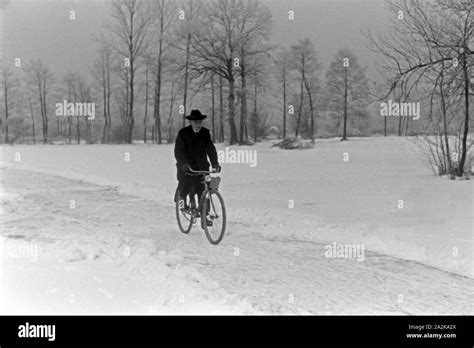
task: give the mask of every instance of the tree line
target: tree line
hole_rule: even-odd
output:
[[[61,76],[56,75],[42,60],[3,62],[0,75],[2,117],[1,126],[4,143],[23,140],[47,142],[60,138],[69,143],[131,143],[138,140],[160,144],[172,142],[177,130],[184,125],[189,109],[197,107],[209,115],[209,125],[214,141],[240,145],[255,143],[273,129],[279,137],[302,137],[312,141],[318,137],[339,135],[343,141],[350,135],[364,135],[369,128],[376,132],[404,135],[420,132],[435,134],[436,143],[446,172],[461,173],[469,146],[468,136],[471,113],[473,51],[472,2],[463,0],[453,3],[447,0],[420,1],[416,0],[391,0],[386,3],[393,20],[385,34],[366,33],[368,48],[381,57],[380,72],[383,82],[369,80],[356,55],[347,48],[340,49],[326,68],[322,66],[314,43],[304,36],[286,47],[278,47],[270,43],[272,21],[270,8],[256,0],[185,0],[180,3],[169,0],[123,0],[110,3],[107,20],[102,32],[94,37],[97,57],[88,72],[71,71]],[[390,119],[380,117],[378,105],[389,98],[399,101],[419,101],[428,116],[416,123],[408,117]],[[99,116],[94,120],[77,117],[55,117],[53,104],[65,100],[75,103],[95,102]],[[455,167],[450,146],[459,146],[460,159]],[[458,139],[455,145],[450,144],[450,135]]]

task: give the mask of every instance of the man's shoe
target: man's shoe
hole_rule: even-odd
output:
[[[201,228],[204,229],[205,229],[205,225],[204,224],[208,225],[206,226],[208,227],[212,227],[213,225],[213,221],[212,221],[208,218],[207,217],[204,221],[201,217]]]

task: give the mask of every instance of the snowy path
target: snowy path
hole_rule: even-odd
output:
[[[414,262],[365,251],[365,260],[325,258],[325,243],[262,234],[263,225],[258,221],[246,223],[230,221],[227,234],[219,246],[210,245],[201,230],[195,226],[189,235],[181,234],[176,226],[173,204],[119,194],[114,187],[93,185],[71,179],[4,167],[1,185],[8,199],[3,199],[1,232],[5,245],[32,244],[39,247],[38,262],[13,258],[3,258],[3,296],[9,299],[10,306],[3,310],[20,312],[35,310],[44,313],[267,313],[290,314],[304,313],[319,314],[473,314],[474,280]],[[70,208],[70,200],[75,200],[75,209]]]
[[[224,163],[222,191],[232,222],[239,224],[238,234],[255,233],[269,237],[291,238],[316,242],[353,244],[364,245],[365,249],[402,259],[412,260],[450,272],[474,278],[473,210],[474,180],[454,181],[434,176],[416,155],[412,144],[404,137],[353,138],[348,143],[333,139],[318,140],[314,149],[294,152],[271,148],[271,143],[260,143],[250,148],[258,152],[258,165]],[[56,146],[52,145],[31,146],[27,145],[0,146],[0,168],[5,166],[60,176],[102,186],[115,186],[122,192],[168,207],[176,186],[175,162],[172,144],[157,146],[153,144],[111,145],[94,144],[89,146],[75,145]],[[348,162],[342,161],[345,152],[351,156]],[[230,146],[233,151],[242,150],[240,146]],[[225,144],[216,144],[223,151]],[[126,155],[130,155],[130,161],[125,161]],[[290,208],[290,201],[294,202],[294,207]],[[403,210],[399,205],[403,200]]]

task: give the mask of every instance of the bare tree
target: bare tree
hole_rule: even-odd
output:
[[[457,176],[462,176],[467,153],[467,145],[470,113],[469,94],[470,78],[474,64],[474,53],[472,45],[474,36],[473,19],[474,4],[469,0],[462,0],[454,2],[446,0],[435,0],[428,2],[416,0],[392,0],[387,2],[389,10],[393,13],[392,22],[392,30],[386,35],[381,34],[375,38],[369,33],[367,35],[371,43],[371,49],[385,57],[384,63],[380,67],[392,82],[386,96],[397,86],[401,86],[407,93],[408,97],[422,89],[429,89],[429,85],[434,81],[445,80],[452,80],[451,85],[455,87],[451,91],[452,95],[464,100],[464,118],[457,121],[462,125],[462,130],[459,135],[461,139],[461,154],[459,162],[454,171]],[[431,87],[431,94],[437,98],[442,98],[438,83]],[[448,145],[445,140],[444,147]],[[450,78],[446,79],[448,74]]]
[[[111,46],[121,57],[123,61],[123,65],[129,72],[123,75],[126,79],[127,113],[123,125],[125,128],[124,133],[126,142],[131,143],[133,138],[134,116],[135,88],[136,83],[135,78],[142,57],[145,50],[147,41],[146,38],[148,33],[150,21],[149,14],[149,10],[144,1],[134,0],[121,0],[116,2],[111,2],[111,10],[112,22],[109,28],[112,35],[111,40]]]
[[[63,77],[63,82],[65,85],[67,92],[67,98],[68,102],[77,103],[79,96],[79,89],[78,82],[80,78],[79,74],[74,72],[69,72]],[[73,120],[72,116],[67,116],[68,126],[68,143],[71,144],[72,138],[72,120]],[[80,144],[80,137],[79,120],[76,120],[77,140]]]
[[[121,125],[120,134],[115,134],[112,132],[116,138],[118,136],[118,140],[122,143],[128,142],[128,128],[127,126],[128,122],[130,93],[129,76],[130,71],[127,67],[123,67],[122,63],[113,68],[117,71],[117,75],[119,78],[119,84],[121,88],[115,90],[115,96],[116,104],[118,108],[118,112],[120,119]]]
[[[29,92],[27,91],[26,93],[27,97],[30,114],[30,115],[32,122],[32,128],[33,144],[36,144],[36,140],[35,121],[35,114],[34,112],[32,98]]]
[[[81,103],[91,103],[92,99],[91,94],[91,86],[81,77],[80,77],[77,82],[78,82],[79,94]],[[88,116],[84,119],[85,127],[85,135],[87,145],[92,143],[91,134],[91,121]],[[81,117],[76,118],[79,120],[80,118]],[[77,122],[79,128],[79,121],[78,123]]]
[[[288,80],[290,72],[291,64],[291,51],[287,48],[282,48],[278,53],[275,59],[275,63],[277,75],[277,81],[282,84],[283,106],[283,117],[282,134],[283,138],[286,138],[286,134],[287,118],[286,120],[287,112],[287,92]]]
[[[5,121],[5,143],[8,143],[9,133],[9,122],[8,120],[13,107],[13,95],[16,85],[13,72],[7,67],[3,67],[0,71],[0,85],[2,90],[4,111]]]
[[[153,111],[154,121],[154,141],[160,144],[162,143],[161,120],[161,115],[160,110],[162,94],[163,74],[164,67],[166,64],[166,59],[170,60],[169,55],[170,40],[169,31],[174,22],[173,19],[177,18],[175,9],[172,3],[168,0],[153,0],[151,10],[153,20],[150,30],[153,39],[150,43],[147,54],[149,58],[154,65],[155,82],[154,91],[154,107]]]
[[[367,79],[365,75],[365,69],[359,65],[356,55],[347,49],[342,49],[337,52],[326,73],[326,80],[327,92],[326,96],[330,108],[337,112],[342,104],[343,130],[343,135],[341,140],[347,140],[347,130],[348,114],[350,111],[354,114],[368,104],[369,88]]]
[[[206,3],[206,9],[207,16],[203,22],[196,28],[195,34],[191,39],[191,51],[194,58],[192,62],[191,69],[199,73],[210,71],[226,80],[229,84],[228,101],[229,114],[228,119],[230,131],[230,145],[237,143],[237,131],[235,123],[235,82],[238,75],[238,61],[239,47],[238,16],[239,6],[238,2],[231,0],[216,1]]]
[[[219,76],[219,138],[219,142],[224,142],[224,119],[223,121],[224,115],[223,117],[224,113],[223,92],[223,80],[222,76]]]
[[[259,95],[264,94],[267,90],[269,76],[271,76],[270,72],[269,72],[272,67],[271,62],[272,61],[270,57],[266,55],[256,55],[250,58],[249,64],[252,68],[248,71],[249,81],[252,86],[253,84],[253,110],[251,113],[250,122],[253,135],[253,141],[257,142],[260,135],[263,135],[266,120],[263,116],[262,108],[259,102]]]
[[[214,75],[211,75],[211,120],[212,128],[211,132],[212,140],[215,141],[215,90]]]
[[[51,89],[54,82],[54,75],[44,63],[40,59],[35,61],[29,62],[26,64],[24,69],[27,74],[29,78],[29,82],[37,88],[38,101],[40,105],[41,114],[42,120],[42,127],[43,143],[46,144],[48,140],[48,119],[47,100]]]
[[[190,73],[190,68],[192,56],[191,55],[191,41],[199,21],[203,19],[203,2],[198,0],[184,0],[179,15],[179,25],[176,32],[177,39],[175,44],[173,46],[179,50],[182,54],[178,55],[177,60],[180,64],[183,71],[184,78],[183,97],[183,109],[182,126],[185,127],[185,117],[187,114],[187,109],[189,85],[193,77]],[[184,61],[179,58],[184,57]]]
[[[297,71],[300,75],[300,101],[295,132],[295,137],[299,136],[298,135],[301,121],[301,117],[303,112],[304,89],[306,89],[310,105],[310,118],[311,122],[310,135],[312,140],[314,140],[314,112],[315,106],[314,104],[313,93],[317,86],[316,79],[316,74],[320,67],[316,54],[315,48],[309,38],[298,40],[297,44],[292,46],[293,56],[293,69]]]
[[[75,104],[79,102],[84,103],[90,102],[91,98],[91,89],[86,82],[79,73],[74,72],[70,72],[65,75],[63,81],[66,86],[68,96],[67,99],[68,102]],[[81,144],[81,117],[78,115],[72,116],[67,114],[68,122],[68,143],[71,143],[72,132],[71,131],[73,120],[74,117],[76,120],[76,138],[77,144]],[[90,144],[90,121],[86,119],[85,122],[85,130],[86,142]]]
[[[150,81],[149,74],[150,68],[149,64],[146,64],[145,73],[145,83],[144,110],[144,123],[143,121],[144,130],[143,137],[144,143],[147,143],[147,135],[148,115],[149,94],[150,86]]]
[[[174,125],[173,120],[173,111],[175,104],[174,104],[181,90],[180,86],[178,82],[175,78],[171,78],[171,83],[170,98],[169,105],[168,126],[168,136],[167,141],[168,143],[172,143],[174,142],[173,133],[173,129]]]
[[[102,90],[103,110],[104,124],[101,142],[106,143],[110,141],[110,137],[112,121],[110,111],[111,85],[111,80],[112,76],[111,72],[112,68],[112,53],[111,48],[105,44],[99,49],[99,55],[94,64],[92,74]]]
[[[238,39],[240,58],[239,64],[240,70],[241,88],[240,92],[241,104],[240,129],[240,136],[239,141],[242,145],[247,139],[247,133],[246,129],[247,123],[247,74],[252,73],[253,66],[249,63],[259,61],[251,58],[258,56],[266,55],[270,49],[268,42],[271,26],[271,14],[268,8],[262,5],[259,1],[253,0],[239,0],[238,3],[237,21]]]

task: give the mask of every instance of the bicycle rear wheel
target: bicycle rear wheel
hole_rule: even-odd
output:
[[[201,223],[207,237],[210,243],[215,245],[221,242],[223,238],[225,232],[226,224],[226,212],[225,205],[223,199],[221,195],[218,191],[214,190],[209,190],[205,196],[202,201],[203,203],[201,209]],[[208,226],[206,219],[212,223],[212,226]],[[209,202],[206,204],[207,200]]]
[[[176,216],[178,224],[178,226],[181,232],[187,234],[189,233],[196,218],[193,215],[191,210],[190,209],[186,210],[181,210],[179,206],[179,196],[177,192],[175,203],[176,208]],[[191,207],[190,197],[191,196],[187,195],[186,200],[186,205],[187,207]]]

